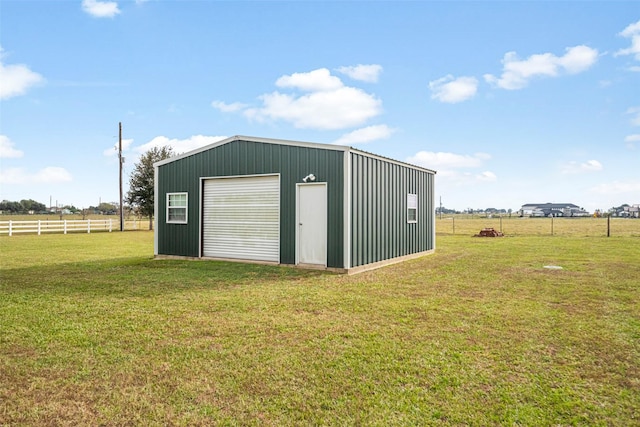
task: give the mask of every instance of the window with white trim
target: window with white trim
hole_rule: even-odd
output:
[[[167,223],[174,223],[187,224],[187,211],[188,193],[167,193],[167,216],[166,214]]]
[[[417,223],[418,204],[417,201],[417,194],[407,194],[407,223]]]

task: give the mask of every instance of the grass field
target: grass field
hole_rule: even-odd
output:
[[[462,215],[455,216],[436,217],[436,230],[441,235],[475,235],[483,228],[493,228],[509,236],[560,236],[593,237],[616,236],[620,237],[625,236],[640,237],[640,220],[628,218],[595,218],[591,217],[581,218],[521,218],[517,216],[492,217],[490,218],[477,216],[473,218]]]
[[[153,235],[148,232],[0,237],[0,425],[582,425],[621,426],[640,425],[640,237],[527,236],[486,239],[439,232],[434,255],[353,276],[244,264],[152,259]],[[545,269],[550,264],[563,269]]]

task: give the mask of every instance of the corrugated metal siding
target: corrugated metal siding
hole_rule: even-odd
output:
[[[209,179],[204,182],[203,211],[203,256],[268,261],[279,262],[279,213],[280,209],[279,196],[280,191],[279,176],[269,176]]]
[[[351,157],[352,194],[351,209],[351,267],[355,267],[428,250],[435,249],[433,229],[434,201],[434,174],[355,153],[350,153]],[[407,197],[409,193],[418,195],[418,222],[413,224],[407,222]]]
[[[344,268],[343,251],[343,231],[344,153],[340,151],[238,140],[159,166],[158,171],[158,254],[200,257],[200,241],[201,187],[200,177],[236,176],[280,173],[280,263],[295,264],[295,234],[296,184],[312,172],[317,178],[317,182],[328,182],[328,267]],[[166,192],[189,192],[188,224],[166,224]]]

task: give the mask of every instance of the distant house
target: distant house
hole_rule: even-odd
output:
[[[518,212],[520,217],[528,216],[533,217],[584,217],[589,216],[589,213],[582,208],[572,203],[534,203],[523,205]]]
[[[632,205],[625,204],[614,209],[612,213],[614,216],[626,218],[640,218],[640,204],[636,204]]]
[[[63,215],[68,215],[72,214],[71,210],[70,210],[66,208],[60,208],[52,207],[47,211],[52,214]]]

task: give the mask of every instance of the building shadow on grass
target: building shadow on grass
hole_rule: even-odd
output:
[[[297,284],[321,276],[331,276],[336,274],[320,270],[307,270],[285,266],[252,264],[222,261],[160,260],[139,257],[114,260],[56,264],[52,265],[14,268],[0,271],[0,290],[4,293],[28,293],[37,292],[57,295],[84,294],[88,297],[109,295],[130,296],[150,296],[159,294],[176,293],[199,289],[222,290],[238,287],[262,286],[272,284]]]

